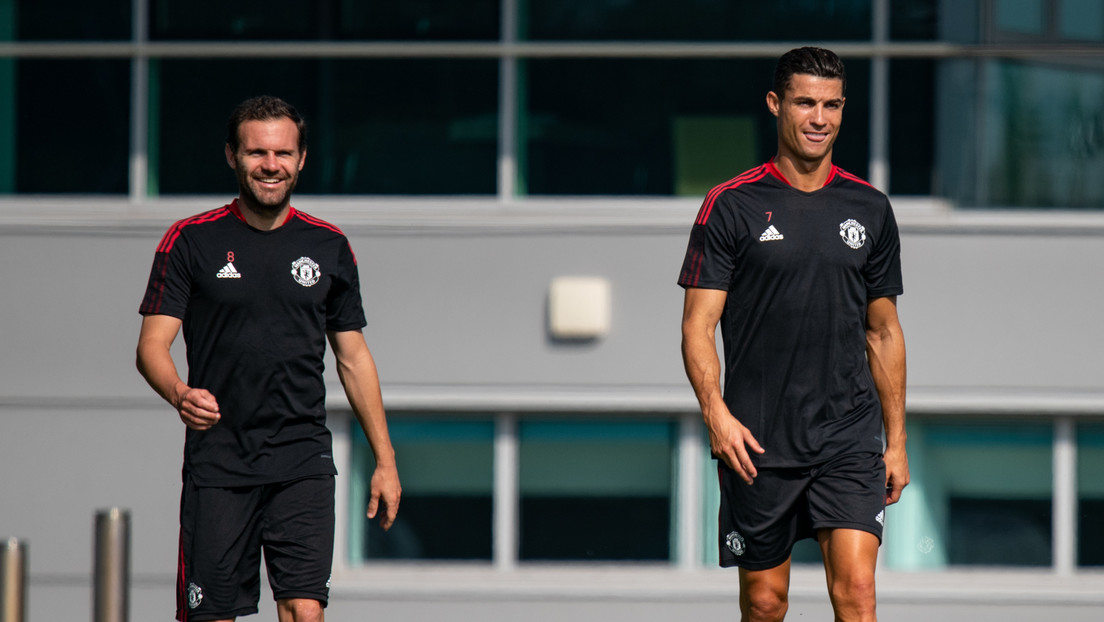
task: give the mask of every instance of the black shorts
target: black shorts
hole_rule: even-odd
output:
[[[222,619],[257,613],[260,593],[260,563],[262,548],[274,599],[309,598],[327,605],[333,553],[335,518],[334,500],[335,478],[330,475],[310,477],[283,483],[233,488],[199,487],[186,474],[182,492],[180,518],[180,546],[177,588],[177,620],[188,622]]]
[[[855,529],[872,533],[881,540],[886,497],[885,463],[879,454],[848,454],[813,467],[787,468],[759,468],[754,484],[749,486],[722,461],[718,461],[721,500],[719,516],[720,566],[725,567],[737,566],[750,570],[762,570],[777,567],[790,558],[794,544],[801,539],[814,538],[817,530],[829,528]]]

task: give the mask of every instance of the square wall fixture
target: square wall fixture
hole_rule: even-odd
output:
[[[608,280],[601,277],[556,277],[550,284],[548,316],[549,320],[549,330],[552,337],[558,339],[594,339],[604,336],[609,332],[611,321],[611,288]]]

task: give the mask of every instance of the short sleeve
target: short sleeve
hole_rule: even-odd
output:
[[[332,331],[358,330],[367,325],[362,304],[358,269],[354,255],[346,239],[342,238],[342,245],[339,255],[339,268],[331,284],[326,303],[326,329]]]
[[[706,199],[692,228],[678,284],[685,288],[693,287],[710,289],[729,290],[736,264],[738,248],[737,244],[738,228],[731,193],[724,193],[714,199]]]
[[[139,311],[143,315],[166,315],[183,319],[186,313],[191,283],[191,274],[188,268],[189,244],[186,236],[178,235],[175,226],[165,236],[155,255],[146,290]],[[174,238],[169,241],[170,234]]]
[[[862,273],[866,284],[868,299],[899,295],[903,293],[903,283],[900,253],[901,249],[899,231],[892,208],[887,198],[885,202],[884,217],[875,240],[873,250]]]

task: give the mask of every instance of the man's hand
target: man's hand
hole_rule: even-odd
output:
[[[174,403],[183,422],[189,429],[200,431],[208,430],[220,421],[221,416],[218,403],[214,396],[206,389],[192,388],[185,388],[178,399]]]
[[[751,485],[757,475],[757,471],[751,459],[749,449],[757,454],[763,454],[765,451],[747,428],[731,415],[726,407],[721,413],[716,411],[705,417],[712,454],[722,460],[747,484]]]
[[[381,505],[384,511],[380,519],[380,526],[386,531],[392,526],[397,515],[401,494],[401,487],[395,465],[387,466],[377,465],[372,477],[370,485],[370,498],[367,509],[367,517],[371,519],[375,518],[379,512]]]
[[[887,449],[884,455],[884,459],[886,467],[886,504],[889,505],[897,502],[900,498],[903,490],[908,484],[910,479],[907,455],[903,447],[901,450]]]

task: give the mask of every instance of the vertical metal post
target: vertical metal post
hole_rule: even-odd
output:
[[[516,567],[519,549],[519,503],[518,426],[517,415],[512,413],[500,413],[495,420],[494,462],[493,525],[493,566],[500,570],[510,570]]]
[[[517,108],[518,104],[517,57],[511,54],[503,53],[499,59],[499,81],[498,172],[497,197],[500,202],[511,202],[517,194],[518,156],[518,139]],[[501,33],[500,42],[503,48],[509,50],[517,41],[518,26],[517,22],[518,12],[517,0],[501,0]]]
[[[888,160],[889,124],[889,72],[888,59],[880,50],[871,59],[871,77],[870,158],[868,179],[873,186],[889,195],[890,172]],[[875,0],[872,4],[872,24],[873,42],[877,48],[882,49],[889,41],[889,0]]]
[[[27,546],[25,542],[13,537],[3,542],[0,560],[0,622],[24,622],[26,613],[26,586]]]
[[[702,566],[701,540],[702,536],[702,460],[703,456],[702,439],[702,421],[698,413],[685,413],[679,419],[679,429],[676,498],[676,518],[675,523],[677,531],[673,539],[676,545],[678,567],[685,570],[692,570]]]
[[[1058,575],[1068,576],[1075,572],[1077,564],[1078,517],[1077,510],[1078,501],[1076,424],[1072,416],[1056,417],[1054,425],[1053,478],[1053,554],[1053,568]]]
[[[131,203],[138,203],[146,199],[148,194],[149,158],[148,150],[149,138],[149,61],[143,52],[148,40],[148,0],[132,0],[132,17],[133,21],[132,34],[133,42],[138,52],[131,59],[131,99],[129,171],[129,198]]]
[[[95,522],[94,588],[93,602],[94,622],[127,622],[129,613],[129,573],[130,517],[128,511],[115,508],[97,511]]]

